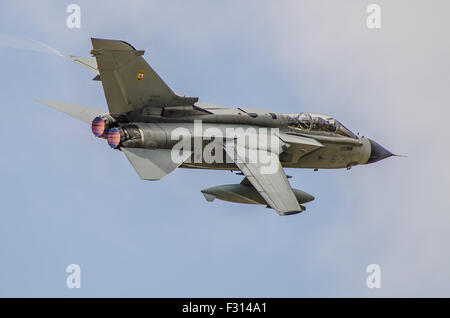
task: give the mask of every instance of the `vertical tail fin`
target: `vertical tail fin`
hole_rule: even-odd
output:
[[[188,98],[174,93],[167,85],[142,57],[145,51],[139,51],[129,44],[123,41],[92,38],[93,49],[92,53],[96,59],[105,95],[110,113],[125,113],[148,106],[153,107],[161,107],[169,105],[185,105],[194,104],[199,98]]]

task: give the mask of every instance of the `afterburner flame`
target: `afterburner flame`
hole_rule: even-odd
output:
[[[120,139],[121,139],[119,130],[116,128],[111,128],[107,133],[107,139],[108,143],[111,148],[116,148],[120,143]]]
[[[100,117],[96,117],[92,122],[91,128],[93,133],[96,137],[100,137],[104,133],[105,129],[105,124],[104,120]]]

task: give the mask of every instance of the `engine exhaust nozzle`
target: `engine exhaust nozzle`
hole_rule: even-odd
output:
[[[121,138],[119,129],[115,128],[112,128],[108,130],[107,135],[107,140],[108,144],[111,148],[115,148],[120,144]]]
[[[94,118],[91,125],[92,132],[96,137],[100,137],[105,131],[106,126],[104,121],[103,118],[99,117]]]

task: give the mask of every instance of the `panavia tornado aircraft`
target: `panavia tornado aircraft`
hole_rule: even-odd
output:
[[[198,97],[188,97],[174,93],[142,57],[144,52],[123,41],[92,38],[91,58],[71,56],[66,57],[96,73],[94,80],[101,81],[108,106],[109,114],[97,109],[49,100],[38,101],[91,125],[92,132],[97,137],[105,139],[112,148],[122,151],[141,178],[145,180],[159,180],[179,167],[205,169],[239,170],[244,177],[240,184],[218,185],[201,191],[208,201],[216,199],[245,204],[261,204],[271,208],[281,215],[290,215],[305,211],[304,203],[314,200],[313,196],[291,187],[283,168],[337,169],[372,163],[395,155],[374,141],[354,134],[339,121],[329,116],[310,113],[287,114],[243,107],[233,108],[198,102]]]

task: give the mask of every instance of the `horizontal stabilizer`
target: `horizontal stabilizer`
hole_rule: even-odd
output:
[[[186,151],[176,162],[172,156],[172,150],[168,149],[155,149],[133,148],[120,148],[124,153],[136,171],[140,178],[147,180],[160,180],[179,166],[187,159],[191,156],[192,152]]]
[[[51,100],[37,100],[37,101],[52,108],[64,113],[74,118],[84,122],[91,125],[92,120],[97,116],[105,114],[105,111],[103,111],[88,107],[63,102]]]

